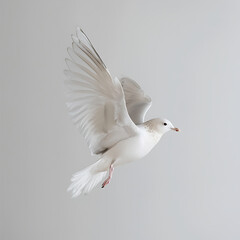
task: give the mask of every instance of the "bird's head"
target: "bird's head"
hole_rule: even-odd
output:
[[[178,132],[181,131],[178,128],[174,127],[172,123],[169,120],[165,119],[158,119],[157,129],[158,131],[159,132],[163,134],[171,130]]]

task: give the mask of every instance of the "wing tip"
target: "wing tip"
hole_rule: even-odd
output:
[[[79,43],[79,39],[73,34],[71,34],[71,36],[73,43],[78,44]]]

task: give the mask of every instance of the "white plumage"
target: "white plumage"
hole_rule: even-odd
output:
[[[168,120],[154,119],[144,123],[144,117],[151,105],[151,98],[147,96],[135,81],[128,78],[112,78],[108,70],[102,60],[85,34],[80,28],[77,28],[76,36],[72,36],[72,48],[68,48],[70,59],[66,59],[66,63],[69,69],[64,71],[68,78],[65,82],[67,87],[67,105],[71,117],[76,125],[81,131],[87,143],[92,154],[100,156],[100,159],[94,164],[73,175],[72,179],[72,183],[68,189],[72,191],[73,197],[90,192],[106,175],[109,169],[109,175],[103,184],[102,187],[109,183],[115,166],[144,157],[156,144],[164,133],[172,129],[178,131]]]

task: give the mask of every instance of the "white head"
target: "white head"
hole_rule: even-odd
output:
[[[158,131],[159,132],[163,134],[171,130],[178,132],[181,131],[178,128],[174,127],[172,123],[169,120],[165,119],[157,119],[158,121],[157,129]]]

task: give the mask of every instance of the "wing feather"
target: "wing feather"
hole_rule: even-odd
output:
[[[69,69],[64,71],[68,78],[65,82],[67,89],[67,102],[66,104],[73,121],[81,131],[86,140],[92,154],[99,154],[110,148],[118,142],[122,140],[133,136],[138,133],[138,128],[131,119],[128,114],[123,90],[120,82],[117,78],[113,79],[102,60],[85,34],[80,28],[77,28],[76,36],[72,35],[72,48],[67,49],[70,59],[66,59],[66,63]]]
[[[120,81],[122,85],[124,92],[126,104],[129,115],[134,123],[137,124],[141,124],[144,122],[145,116],[152,104],[152,101],[150,97],[146,95],[139,85],[133,80],[129,78],[121,78]]]

